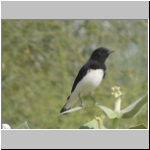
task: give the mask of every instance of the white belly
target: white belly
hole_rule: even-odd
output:
[[[67,109],[71,107],[77,102],[79,97],[79,92],[81,97],[82,96],[86,94],[90,93],[96,89],[99,85],[101,82],[103,78],[104,72],[102,69],[98,69],[94,70],[95,69],[90,69],[87,74],[87,75],[83,77],[83,79],[79,82],[74,90],[71,94],[69,100],[67,102],[66,106],[65,106]]]
[[[83,95],[91,92],[97,88],[101,82],[103,78],[104,72],[102,69],[95,69],[97,70],[90,69],[87,74],[87,75],[83,77],[83,79],[79,82],[74,91],[76,93],[80,93],[80,95]]]

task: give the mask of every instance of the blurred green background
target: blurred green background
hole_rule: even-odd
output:
[[[96,100],[98,102],[113,109],[114,105],[114,99],[111,93],[111,87],[115,86],[120,86],[125,96],[122,102],[122,108],[124,108],[148,92],[148,20],[2,20],[2,123],[8,123],[13,129],[26,120],[31,129],[77,129],[82,125],[90,121],[96,116],[100,116],[104,113],[97,107],[88,108],[68,114],[68,115],[59,116],[59,112],[69,95],[75,78],[79,70],[89,57],[94,49],[102,46],[116,51],[106,60],[107,72],[105,78],[99,87],[94,91],[93,96]],[[148,105],[146,105],[139,115],[135,118],[126,120],[122,119],[120,122],[120,128],[126,128],[133,125],[143,123],[148,125]],[[82,101],[86,104],[94,103],[89,96],[83,96]],[[111,121],[106,118],[104,123],[107,128],[111,127]],[[75,106],[77,106],[81,103],[78,101]]]

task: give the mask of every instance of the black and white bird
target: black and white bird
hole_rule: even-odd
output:
[[[89,59],[82,67],[79,72],[76,78],[72,87],[71,93],[69,97],[68,96],[67,101],[63,107],[60,112],[61,113],[68,110],[72,108],[75,103],[80,99],[81,104],[82,108],[84,106],[81,99],[81,96],[88,94],[89,94],[94,101],[96,104],[96,102],[92,96],[91,94],[100,84],[105,76],[106,72],[106,69],[105,62],[110,53],[115,52],[103,47],[101,47],[94,50]]]

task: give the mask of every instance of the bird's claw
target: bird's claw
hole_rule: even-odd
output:
[[[93,104],[98,105],[98,103],[96,102]]]
[[[92,104],[86,104],[86,107],[88,107]]]
[[[86,106],[84,104],[80,104],[82,105],[78,105],[81,106],[83,108]]]

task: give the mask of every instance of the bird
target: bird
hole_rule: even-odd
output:
[[[111,50],[110,50],[104,47],[99,47],[93,51],[90,57],[87,61],[81,68],[78,73],[72,87],[71,92],[67,99],[67,101],[60,111],[60,113],[66,114],[68,114],[64,112],[72,108],[75,103],[79,100],[80,100],[82,108],[84,105],[82,102],[81,98],[84,94],[85,95],[89,94],[93,101],[96,103],[95,99],[92,97],[92,93],[100,84],[104,78],[106,74],[106,67],[105,62],[108,56],[113,52],[115,51]]]

